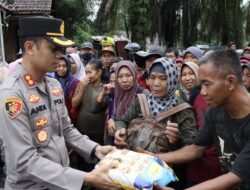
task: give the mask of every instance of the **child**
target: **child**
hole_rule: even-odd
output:
[[[81,84],[77,90],[77,94],[73,99],[75,108],[78,108],[78,116],[76,122],[76,127],[80,133],[87,135],[92,140],[102,145],[104,144],[104,130],[105,122],[106,118],[105,111],[98,113],[93,113],[95,107],[96,99],[103,89],[103,86],[101,82],[101,65],[97,60],[92,60],[86,64],[85,68],[86,76],[81,83]],[[94,164],[87,164],[83,158],[79,156],[78,161],[78,169],[86,171],[90,171],[94,168]]]

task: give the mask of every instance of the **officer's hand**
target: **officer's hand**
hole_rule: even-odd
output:
[[[110,152],[116,149],[116,147],[112,146],[97,146],[95,154],[97,158],[101,159]]]
[[[153,189],[154,190],[174,190],[174,189],[167,187],[162,187],[156,184],[154,184]]]
[[[177,123],[173,123],[169,121],[168,120],[166,129],[165,134],[166,134],[168,139],[171,144],[175,143],[180,137],[180,133],[179,126]]]
[[[129,145],[125,142],[126,140],[126,129],[124,128],[122,128],[118,130],[115,132],[115,139],[114,143],[119,147],[121,148],[125,148]]]
[[[109,119],[107,122],[107,125],[108,135],[113,136],[114,136],[115,132],[115,121],[113,119]]]
[[[115,190],[119,188],[112,182],[108,175],[109,170],[117,167],[119,163],[118,161],[111,161],[108,163],[100,165],[89,173],[86,174],[84,178],[84,185],[88,185],[97,187],[101,189],[108,190]]]

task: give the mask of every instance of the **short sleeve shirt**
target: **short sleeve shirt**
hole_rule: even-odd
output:
[[[231,149],[231,151],[237,153],[238,155],[232,167],[231,172],[235,174],[244,180],[250,179],[250,143],[249,138],[250,140],[250,114],[242,118],[238,119],[232,119],[227,111],[222,107],[217,108],[209,109],[205,116],[205,122],[203,126],[199,130],[195,140],[195,144],[199,146],[209,146],[214,143],[220,147],[220,142],[218,137],[225,141],[223,142],[228,144]],[[235,143],[232,142],[232,138],[233,139]]]

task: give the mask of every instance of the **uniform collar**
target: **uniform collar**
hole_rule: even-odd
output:
[[[26,69],[21,65],[21,64],[17,66],[17,74],[28,88],[31,89],[37,87],[37,84],[30,73],[28,73]]]

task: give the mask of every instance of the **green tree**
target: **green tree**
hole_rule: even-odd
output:
[[[249,1],[247,8],[246,24],[246,31],[245,29],[246,38],[250,44],[250,3]]]
[[[129,21],[131,33],[131,41],[139,43],[141,46],[141,47],[145,49],[146,43],[146,37],[148,37],[150,28],[151,27],[151,23],[149,22],[149,18],[151,15],[150,13],[151,9],[149,5],[149,0],[131,0],[130,2],[129,9],[128,14],[129,12]]]
[[[90,30],[91,26],[91,20],[88,18],[94,13],[91,11],[93,6],[93,1],[89,0],[54,0],[52,4],[52,15],[65,21],[65,35],[68,37],[73,39],[73,40],[79,44],[83,42],[83,41],[87,41],[90,40],[90,34],[93,32]]]

